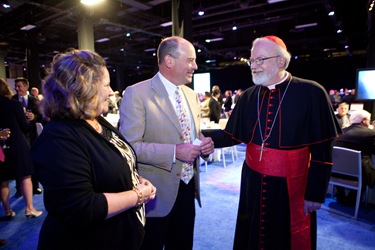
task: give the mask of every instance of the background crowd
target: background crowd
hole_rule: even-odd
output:
[[[105,61],[95,52],[75,50],[57,55],[41,92],[35,86],[29,90],[28,80],[22,77],[15,79],[15,95],[5,79],[0,79],[0,115],[4,118],[0,122],[0,137],[2,145],[0,160],[1,199],[4,210],[3,220],[10,220],[16,215],[9,203],[9,180],[16,180],[19,188],[15,196],[24,198],[26,218],[37,218],[43,213],[32,206],[32,196],[43,193],[48,214],[43,224],[39,238],[39,249],[80,248],[101,249],[110,245],[112,250],[123,247],[130,249],[192,249],[195,214],[195,198],[200,204],[199,169],[199,157],[207,159],[217,145],[232,145],[241,141],[249,142],[249,153],[267,161],[268,151],[283,149],[277,144],[280,140],[269,137],[276,122],[268,124],[271,129],[263,136],[260,122],[258,127],[249,122],[263,119],[267,123],[280,119],[278,112],[286,92],[299,93],[294,83],[299,83],[327,101],[314,111],[314,115],[328,117],[325,128],[328,136],[320,134],[323,127],[316,120],[309,125],[319,138],[306,137],[295,141],[285,141],[291,148],[281,151],[299,155],[306,152],[294,152],[294,147],[307,144],[315,158],[313,165],[330,161],[325,149],[335,145],[362,151],[364,185],[374,188],[375,168],[369,159],[375,152],[375,135],[370,113],[364,110],[351,110],[350,106],[355,102],[355,89],[330,90],[328,95],[318,83],[295,77],[286,71],[290,58],[286,53],[286,44],[271,35],[254,43],[253,54],[250,64],[255,85],[245,92],[241,89],[221,91],[219,85],[213,85],[211,92],[197,93],[184,85],[190,83],[197,66],[194,46],[184,38],[172,37],[162,40],[158,50],[158,62],[159,72],[152,78],[128,87],[124,92],[112,91]],[[244,221],[242,215],[253,211],[247,206],[249,197],[253,197],[252,203],[257,211],[263,210],[262,205],[253,201],[260,197],[246,188],[249,183],[259,183],[254,189],[260,192],[264,188],[259,180],[261,176],[252,168],[258,164],[246,159],[243,176],[235,248],[248,250],[255,244],[271,246],[280,242],[284,247],[295,243],[284,238],[295,238],[285,229],[290,227],[289,217],[274,216],[270,223],[276,222],[283,226],[267,234],[275,236],[282,232],[283,237],[277,236],[277,241],[271,243],[270,236],[265,237],[265,243],[255,241],[247,242],[249,228],[245,224],[257,228],[262,222],[255,218]],[[307,188],[307,198],[298,211],[305,214],[311,214],[311,228],[313,237],[315,214],[324,200],[326,183],[314,186],[307,176],[305,181],[315,187]],[[230,120],[225,132],[234,136],[229,139],[202,134],[201,118],[218,124],[221,119]],[[288,215],[286,182],[265,172],[264,182],[277,183],[283,187],[282,192],[269,185],[267,190],[275,194],[274,204],[281,204]],[[343,189],[336,189],[338,202],[352,206],[350,199],[352,195]],[[277,101],[267,108],[276,109],[272,117],[266,114],[267,105],[259,104],[260,93],[271,102],[275,94]],[[315,174],[312,178],[321,177],[325,180],[329,179],[329,166],[312,168]],[[260,78],[253,72],[262,67],[277,74],[276,79]],[[303,101],[301,107],[293,107],[293,114],[315,104],[312,98]],[[118,115],[120,121],[113,127],[105,118],[109,113]],[[245,130],[250,127],[257,132],[254,145]],[[262,58],[264,51],[280,55]],[[282,130],[276,125],[274,133],[282,137]],[[45,126],[41,135],[37,130],[37,123]],[[275,215],[281,212],[267,208],[266,212]],[[254,93],[258,93],[258,111],[256,107]],[[261,146],[260,150],[252,150],[250,145]],[[267,88],[280,83],[281,88]],[[118,230],[127,236],[117,235]],[[302,155],[301,165],[306,165]],[[0,240],[0,245],[5,244],[5,240]],[[310,226],[310,216],[306,223]],[[250,108],[247,102],[253,102]]]

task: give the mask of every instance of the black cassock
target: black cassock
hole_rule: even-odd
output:
[[[289,76],[285,82],[277,85],[274,90],[270,90],[266,87],[252,86],[243,93],[235,107],[230,117],[224,132],[206,134],[214,139],[215,147],[228,146],[233,140],[247,144],[246,160],[243,165],[241,181],[240,199],[234,244],[234,249],[302,249],[307,249],[316,247],[316,216],[315,212],[302,219],[308,219],[308,228],[302,225],[302,230],[308,230],[308,236],[306,232],[303,239],[295,231],[295,219],[291,220],[291,217],[299,219],[300,215],[303,211],[303,199],[315,202],[324,203],[331,170],[331,158],[332,140],[341,132],[327,94],[323,87],[316,82],[295,77]],[[274,162],[288,160],[284,153],[306,151],[307,152],[308,156],[305,164],[299,168],[306,168],[306,179],[298,186],[287,184],[287,178],[259,172],[250,166],[249,162],[262,162],[268,160],[271,169]],[[296,205],[298,216],[291,210],[290,192],[299,192],[302,197],[302,204]],[[264,152],[260,149],[264,141]],[[280,163],[281,168],[289,168]],[[306,242],[310,242],[308,247],[306,248]],[[252,147],[253,151],[248,150]]]

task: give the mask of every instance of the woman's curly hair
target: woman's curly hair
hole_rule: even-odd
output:
[[[98,108],[101,101],[98,91],[98,85],[101,81],[104,75],[104,70],[106,63],[102,57],[96,53],[86,50],[69,49],[67,52],[56,55],[53,60],[49,74],[43,88],[44,98],[41,102],[41,109],[44,115],[50,120],[67,118],[76,119],[92,119],[100,115]]]

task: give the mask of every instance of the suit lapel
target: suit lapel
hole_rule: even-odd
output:
[[[155,102],[159,107],[159,109],[164,115],[161,116],[161,119],[169,119],[171,122],[176,128],[181,135],[182,137],[182,133],[181,126],[178,120],[176,113],[175,106],[174,108],[169,100],[169,97],[167,92],[163,84],[157,75],[151,79],[151,88],[155,91],[155,95],[154,96]]]

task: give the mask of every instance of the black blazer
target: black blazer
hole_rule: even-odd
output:
[[[221,113],[221,106],[219,102],[217,101],[212,97],[211,98],[209,102],[209,115],[210,121],[215,121],[213,122],[218,123],[220,119]]]
[[[127,190],[131,190],[133,186],[128,162],[122,156],[119,150],[83,120],[63,120],[61,121],[52,121],[45,126],[42,133],[33,144],[31,151],[37,176],[44,189],[44,204],[48,213],[40,232],[38,249],[138,249],[141,243],[144,232],[143,226],[137,218],[135,207],[106,220],[108,207],[104,192],[121,192]],[[98,117],[100,124],[108,128],[126,142],[122,135],[103,118]]]
[[[229,112],[232,108],[231,109],[232,103],[232,98],[233,97],[229,96],[227,97],[226,98],[224,104],[224,110],[225,112]]]
[[[33,170],[32,163],[30,155],[30,148],[28,142],[26,138],[26,133],[28,126],[25,115],[24,114],[22,105],[19,101],[11,100],[4,96],[0,96],[0,129],[8,128],[12,131],[10,137],[6,141],[6,145],[10,148],[4,149],[5,155],[5,162],[7,166],[11,168],[12,172],[11,175],[3,176],[0,178],[3,180],[7,180],[17,178],[21,178],[32,174]]]

